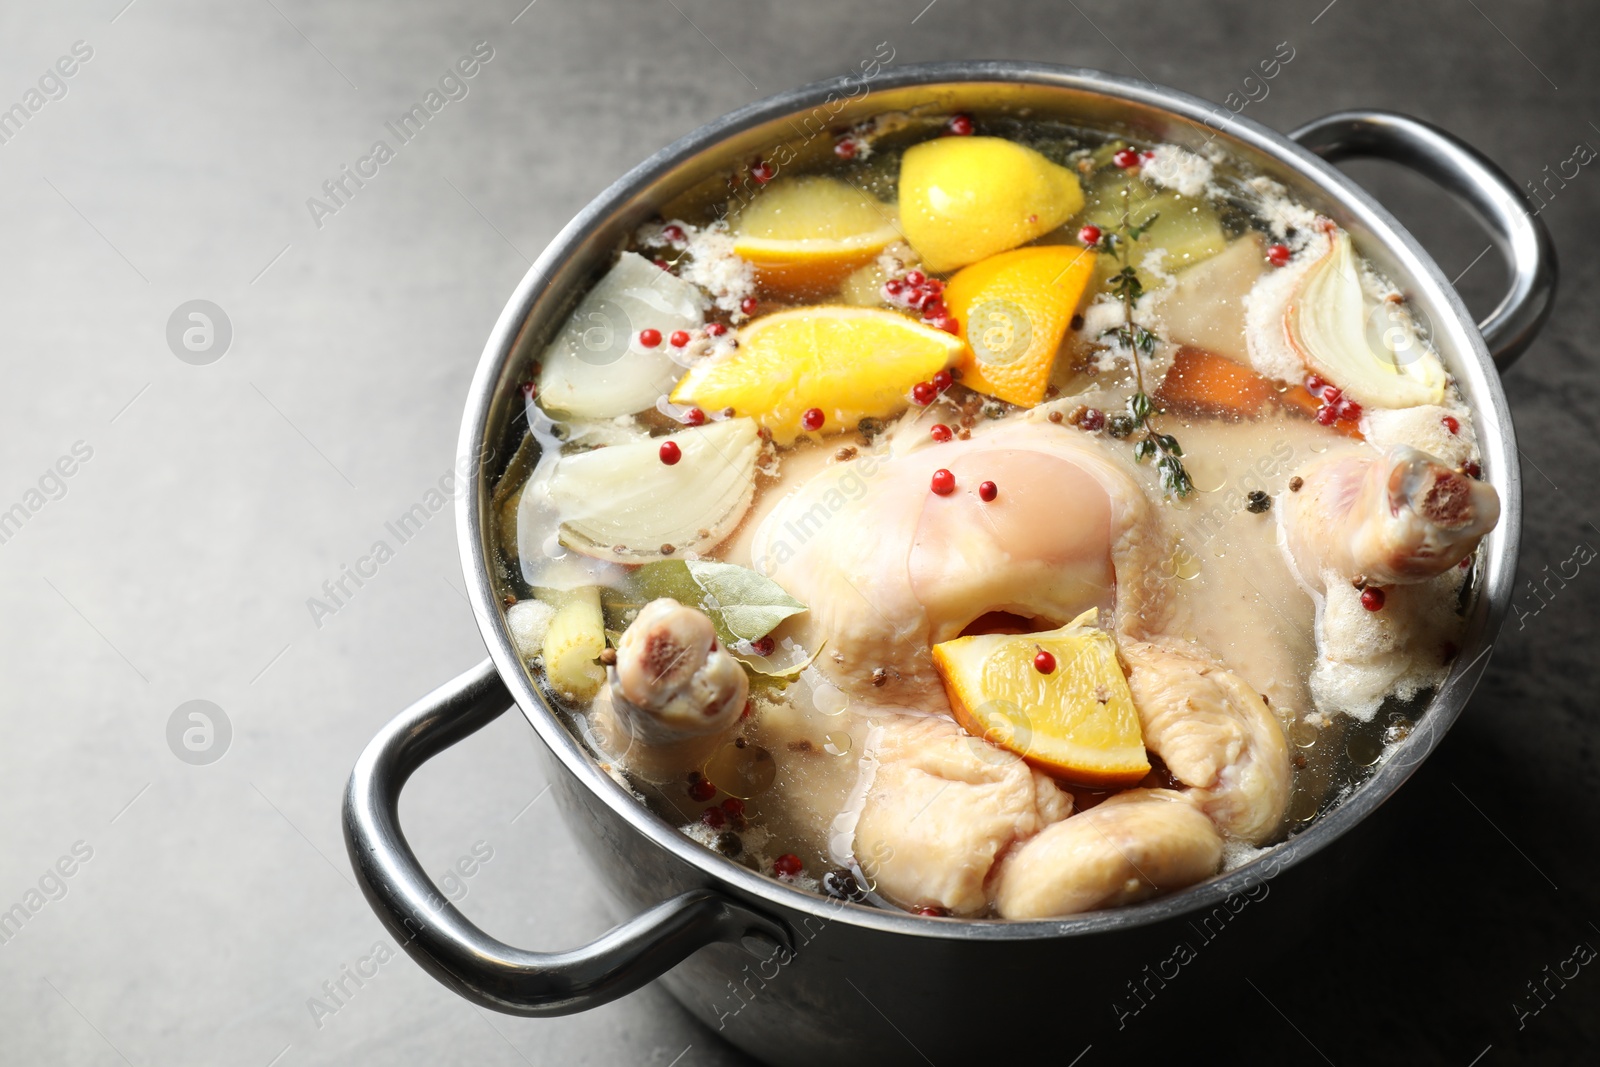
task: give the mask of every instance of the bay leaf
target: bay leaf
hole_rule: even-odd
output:
[[[722,642],[754,641],[769,633],[786,618],[806,610],[805,605],[788,594],[778,584],[750,569],[731,564],[709,561],[664,560],[644,565],[634,572],[626,587],[607,598],[608,610],[619,613],[642,606],[652,600],[665,596],[707,612]]]
[[[735,639],[753,641],[766,635],[787,618],[807,610],[805,605],[791,596],[776,583],[752,570],[732,564],[701,560],[685,562],[688,572],[705,593],[704,604],[725,640]]]

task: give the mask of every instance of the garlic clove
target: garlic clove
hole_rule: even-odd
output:
[[[1409,316],[1400,305],[1390,305],[1368,296],[1349,236],[1329,223],[1329,251],[1305,269],[1283,315],[1285,338],[1308,370],[1338,386],[1345,396],[1367,407],[1397,408],[1442,402],[1448,377],[1437,357],[1423,342]]]

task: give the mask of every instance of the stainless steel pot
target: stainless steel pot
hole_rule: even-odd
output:
[[[767,99],[717,120],[655,154],[595,199],[548,247],[512,295],[488,340],[467,401],[459,447],[460,461],[473,472],[459,499],[458,526],[464,572],[489,658],[404,711],[373,740],[353,769],[343,808],[348,853],[371,906],[419,964],[469,1001],[510,1014],[549,1015],[583,1011],[659,978],[686,1007],[733,1043],[773,1063],[942,1061],[1026,1049],[1030,1028],[997,1025],[996,1018],[1049,1020],[1031,1038],[1059,1057],[1124,1024],[1139,962],[1166,959],[1182,926],[1193,930],[1269,892],[1268,880],[1320,851],[1369,816],[1433,750],[1470,697],[1511,596],[1520,535],[1522,498],[1513,429],[1497,373],[1528,346],[1549,312],[1557,268],[1549,235],[1502,171],[1475,150],[1432,125],[1387,111],[1345,111],[1308,124],[1285,137],[1189,95],[1093,70],[998,62],[926,65],[821,83]],[[1483,544],[1463,651],[1413,731],[1361,787],[1307,830],[1244,867],[1181,892],[1135,906],[1048,922],[936,921],[819,898],[764,877],[695,844],[645,808],[602,771],[552,711],[514,651],[504,618],[487,517],[492,469],[479,462],[510,439],[528,361],[634,228],[674,198],[712,190],[734,163],[828,145],[827,129],[875,114],[930,103],[942,110],[1061,116],[1077,124],[1194,146],[1214,137],[1243,163],[1279,180],[1350,232],[1358,248],[1405,290],[1477,414],[1485,474],[1501,495],[1503,518]],[[522,950],[497,941],[468,922],[428,879],[398,827],[397,800],[407,778],[425,760],[484,726],[514,702],[547,746],[546,768],[564,812],[626,920],[592,944],[555,954]],[[1386,158],[1419,171],[1467,204],[1511,263],[1512,288],[1490,317],[1477,326],[1437,266],[1385,210],[1329,164],[1356,155]]]

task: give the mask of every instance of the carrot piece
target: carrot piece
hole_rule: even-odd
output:
[[[1314,418],[1322,405],[1322,401],[1302,386],[1294,386],[1280,395],[1280,399],[1286,407],[1310,417]],[[1357,440],[1365,439],[1359,428],[1359,420],[1340,418],[1328,428]]]
[[[1275,398],[1288,409],[1313,419],[1322,405],[1321,400],[1299,385],[1281,392],[1272,380],[1237,362],[1186,344],[1180,348],[1167,375],[1156,392],[1156,399],[1166,407],[1203,414],[1244,418],[1256,415]],[[1339,419],[1328,428],[1350,437],[1362,439],[1357,420]]]
[[[1302,386],[1295,386],[1280,395],[1280,399],[1288,406],[1299,411],[1308,417],[1314,417],[1321,406],[1321,401]]]
[[[1192,346],[1184,346],[1179,349],[1171,368],[1157,391],[1156,398],[1166,406],[1188,409],[1203,413],[1247,417],[1257,414],[1276,393],[1271,381],[1239,363]]]

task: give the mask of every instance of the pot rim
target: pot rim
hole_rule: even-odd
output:
[[[1443,353],[1456,353],[1449,368],[1472,401],[1485,475],[1501,496],[1502,520],[1485,540],[1467,639],[1446,680],[1431,697],[1413,729],[1357,788],[1303,832],[1211,880],[1140,903],[1051,920],[949,919],[940,921],[826,898],[752,871],[696,843],[647,808],[610,778],[546,703],[512,644],[492,582],[486,550],[487,472],[474,458],[487,454],[490,409],[508,380],[505,373],[531,311],[550,288],[544,279],[646,184],[744,131],[823,107],[829,98],[858,90],[864,79],[842,76],[778,93],[717,118],[654,153],[605,189],[558,233],[519,282],[489,336],[468,393],[458,445],[458,470],[471,472],[456,505],[459,548],[474,617],[499,673],[538,735],[571,774],[652,843],[702,872],[707,881],[745,900],[881,932],[957,940],[1022,940],[1084,936],[1157,923],[1213,906],[1267,881],[1334,842],[1385,802],[1427,757],[1459,716],[1483,672],[1511,599],[1521,532],[1521,479],[1509,407],[1485,343],[1460,297],[1428,254],[1385,208],[1339,171],[1282,134],[1231,112],[1217,138],[1267,155],[1333,200],[1396,257],[1414,301],[1448,314],[1432,315],[1435,344]],[[1146,81],[1089,69],[1033,62],[983,61],[907,65],[869,79],[870,91],[983,83],[1023,83],[1093,94],[1215,128],[1216,104]]]

